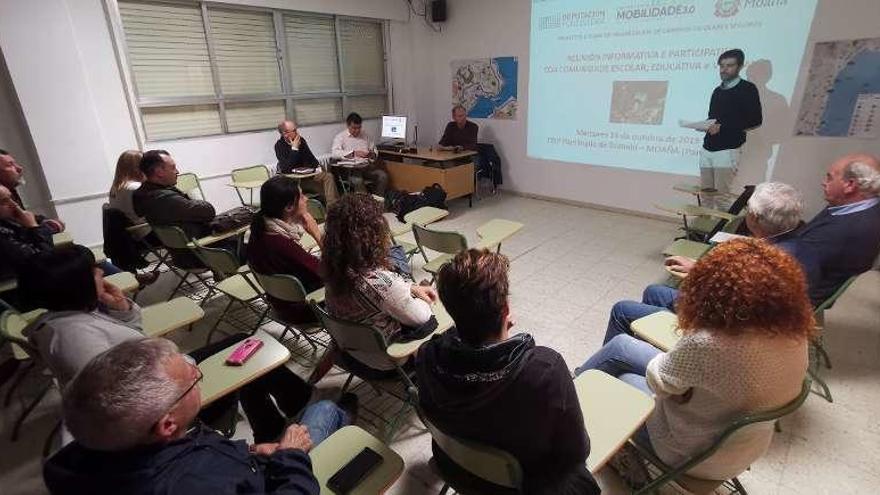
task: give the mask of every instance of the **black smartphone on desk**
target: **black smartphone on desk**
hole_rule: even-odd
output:
[[[382,456],[368,447],[366,447],[343,467],[330,477],[326,485],[337,495],[345,495],[358,485],[362,480],[382,463]]]

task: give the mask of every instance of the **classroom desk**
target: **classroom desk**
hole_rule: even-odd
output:
[[[196,243],[200,246],[209,246],[220,241],[230,238],[245,234],[249,230],[250,226],[248,224],[235,229],[217,234],[214,234],[203,237],[189,243],[187,247],[194,248]]]
[[[368,447],[382,457],[382,463],[357,484],[347,495],[374,495],[384,493],[400,476],[404,468],[404,462],[402,457],[382,442],[358,426],[350,425],[338,430],[309,452],[314,476],[319,482],[321,495],[331,495],[335,494],[327,487],[327,483],[331,476],[344,466],[359,453],[363,448]]]
[[[632,386],[601,371],[589,369],[574,379],[575,386],[587,431],[590,439],[590,453],[586,464],[591,473],[599,471],[608,461],[645,422],[653,409],[654,399]]]
[[[66,245],[71,244],[74,242],[72,235],[68,232],[64,231],[65,232],[60,232],[52,235],[52,239],[53,245],[57,247]]]
[[[421,226],[425,226],[441,220],[449,215],[448,210],[429,206],[425,206],[407,213],[404,217],[405,224],[397,222],[391,228],[391,233],[392,237],[396,237],[411,231],[413,223]]]
[[[392,358],[398,360],[404,359],[414,354],[422,344],[435,336],[445,332],[455,325],[451,317],[439,301],[432,305],[432,310],[438,323],[437,327],[434,331],[423,338],[404,343],[395,343],[388,346],[385,352]]]
[[[233,366],[225,364],[226,359],[240,343],[236,343],[202,361],[198,365],[204,377],[200,385],[202,408],[206,406],[219,398],[240,388],[282,365],[290,359],[290,351],[273,337],[260,329],[252,337],[263,341],[263,346],[248,360],[242,366]]]
[[[141,312],[142,324],[142,333],[148,337],[160,337],[197,321],[204,317],[204,310],[190,298],[181,296],[165,302],[156,304],[142,308]]]
[[[298,180],[301,180],[314,177],[318,175],[322,170],[320,167],[311,172],[307,173],[294,173],[282,174],[284,176]]]
[[[414,152],[404,152],[380,150],[379,155],[383,160],[389,176],[390,186],[395,189],[413,192],[419,192],[435,183],[441,185],[447,194],[447,199],[453,199],[467,196],[472,205],[475,182],[475,170],[473,161],[467,160],[478,153],[474,151],[443,151],[431,148],[419,148]]]
[[[678,331],[678,320],[676,314],[666,311],[660,311],[633,321],[630,325],[630,327],[636,336],[665,352],[671,349],[680,340],[681,335]]]
[[[704,190],[700,185],[686,184],[679,183],[673,186],[673,190],[687,194],[694,195],[697,201],[698,206],[702,206],[702,198],[720,197],[735,198],[736,196],[730,193],[721,192],[716,190]]]

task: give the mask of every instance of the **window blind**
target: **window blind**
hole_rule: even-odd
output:
[[[285,119],[285,106],[283,101],[256,102],[226,103],[225,108],[228,132],[237,132],[268,129],[275,128],[279,122]]]
[[[324,92],[336,92],[340,90],[335,24],[333,17],[312,16],[301,14],[285,14],[284,19],[284,28],[287,47],[288,64],[293,91],[297,93]]]
[[[218,105],[189,105],[189,106],[142,108],[142,112],[147,140],[152,141],[217,134],[222,133]]]
[[[126,37],[129,58],[139,98],[177,97],[215,95],[205,33],[200,10],[197,5],[136,3],[119,1],[119,8]]]
[[[385,113],[386,109],[387,97],[384,95],[369,95],[367,96],[353,96],[348,98],[349,112],[356,112],[364,119],[380,117]]]
[[[345,19],[340,21],[340,40],[342,47],[343,70],[345,87],[344,91],[385,91],[385,72],[382,24],[377,22]]]
[[[210,8],[208,12],[213,48],[218,68],[221,89],[224,95],[245,94],[281,94],[280,74],[272,13]]]
[[[342,103],[341,98],[323,98],[319,99],[294,100],[294,114],[298,125],[303,126],[318,124],[337,122],[342,121]]]

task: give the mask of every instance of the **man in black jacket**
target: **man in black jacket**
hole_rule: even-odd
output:
[[[261,493],[266,494],[317,495],[320,491],[307,454],[312,445],[308,429],[300,425],[291,425],[278,442],[248,446],[245,442],[228,440],[216,432],[191,425],[201,406],[199,384],[202,377],[198,367],[177,351],[175,344],[163,339],[144,339],[124,342],[98,356],[82,369],[64,391],[62,406],[64,422],[76,440],[52,457],[44,466],[44,481],[52,494],[124,494],[133,495],[164,494],[199,495]]]
[[[443,303],[457,327],[425,344],[415,358],[420,404],[428,420],[446,434],[499,448],[516,457],[523,468],[526,493],[534,493],[539,487],[563,479],[580,480],[595,490],[582,493],[599,493],[599,489],[585,467],[590,448],[576,391],[568,368],[562,357],[550,348],[537,346],[529,334],[508,335],[512,322],[507,298],[509,285],[507,274],[509,263],[504,255],[472,249],[459,254],[439,271],[438,292]],[[434,446],[434,457],[439,464],[454,467],[442,451]],[[483,491],[492,492],[496,487],[482,486]]]
[[[723,192],[729,192],[731,183],[737,169],[741,153],[741,148],[746,140],[746,131],[762,124],[762,110],[758,91],[754,84],[738,77],[745,61],[743,50],[734,49],[726,51],[719,56],[718,63],[721,83],[713,92],[711,97],[708,118],[716,121],[707,130],[700,156],[701,186],[705,189],[713,189]]]
[[[278,126],[280,137],[274,147],[277,160],[277,171],[281,174],[289,174],[298,168],[311,168],[317,170],[317,175],[301,181],[301,188],[305,191],[324,195],[327,207],[338,199],[338,191],[332,173],[323,170],[308,144],[299,132],[295,122],[284,120]]]
[[[0,279],[4,280],[14,277],[17,268],[27,259],[35,254],[52,249],[53,245],[52,236],[59,231],[54,223],[47,221],[40,222],[37,216],[21,208],[8,188],[0,184]]]
[[[832,295],[847,279],[870,269],[880,253],[880,160],[875,156],[864,154],[849,154],[840,158],[830,165],[822,184],[827,207],[814,217],[800,232],[799,242],[816,253],[820,272],[817,283],[809,287],[811,300],[823,301]]]

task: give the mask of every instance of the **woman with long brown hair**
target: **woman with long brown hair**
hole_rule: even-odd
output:
[[[327,308],[330,313],[339,318],[368,325],[379,330],[388,339],[394,338],[401,330],[401,326],[418,327],[428,322],[432,315],[430,304],[438,299],[433,288],[416,284],[393,270],[388,257],[391,246],[390,230],[382,213],[382,205],[366,194],[348,194],[332,205],[328,212],[322,250],[322,266],[325,280]],[[380,361],[362,363],[379,370],[393,369],[386,360]]]
[[[133,224],[143,224],[144,220],[135,213],[132,200],[132,196],[144,180],[144,176],[138,167],[143,153],[136,150],[127,150],[120,155],[117,162],[114,178],[109,193],[109,201],[110,207],[122,211]]]
[[[662,352],[647,343],[625,334],[614,337],[575,373],[590,369],[602,370],[655,396],[656,404],[646,426],[636,437],[637,442],[652,450],[667,464],[674,465],[710,446],[731,422],[744,415],[778,408],[794,399],[801,390],[808,364],[808,343],[814,329],[814,321],[803,272],[797,261],[780,249],[758,239],[737,239],[720,244],[697,262],[683,281],[676,307],[682,337],[669,352]],[[761,425],[739,432],[735,442],[728,442],[711,457],[688,473],[699,478],[722,480],[738,475],[765,452],[772,437],[772,425]]]

